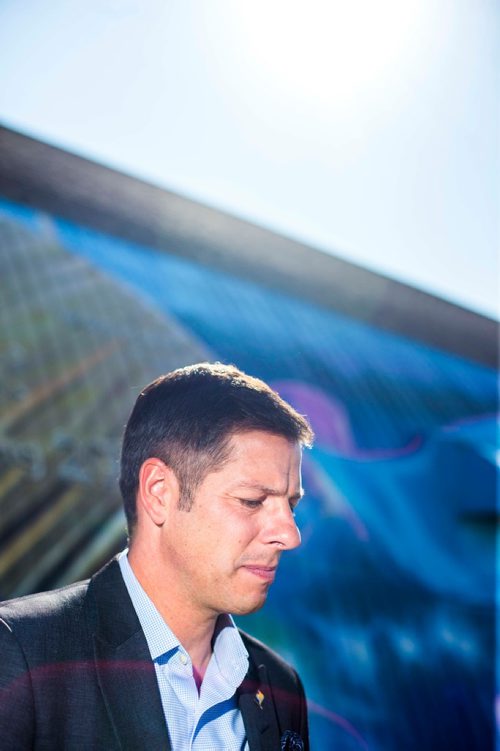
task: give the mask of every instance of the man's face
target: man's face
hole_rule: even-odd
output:
[[[294,521],[293,510],[302,495],[300,469],[302,448],[282,437],[259,431],[250,431],[233,435],[230,444],[231,452],[228,460],[221,469],[208,474],[197,489],[190,511],[173,509],[163,530],[164,537],[163,554],[169,570],[174,572],[177,584],[193,608],[201,614],[210,616],[224,612],[243,615],[263,606],[282,552],[300,545],[300,534]]]

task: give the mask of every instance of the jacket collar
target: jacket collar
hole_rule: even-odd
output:
[[[122,578],[118,562],[114,559],[91,579],[88,595],[94,605],[94,657],[99,684],[109,716],[122,749],[152,748],[164,751],[171,751],[161,700],[154,667],[143,632]]]
[[[250,751],[275,751],[280,748],[280,741],[279,728],[274,699],[265,665],[258,665],[253,661],[251,647],[249,650],[250,664],[248,673],[238,691],[238,702],[245,726]]]

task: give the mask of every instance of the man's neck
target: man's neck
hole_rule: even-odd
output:
[[[218,615],[211,613],[202,614],[195,609],[192,602],[176,590],[176,582],[168,580],[168,576],[162,577],[162,583],[158,582],[155,572],[159,570],[152,557],[145,557],[133,546],[128,553],[128,561],[136,578],[166,623],[189,655],[193,666],[193,674],[199,690],[212,653],[212,643]]]

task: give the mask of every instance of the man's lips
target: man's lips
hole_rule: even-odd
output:
[[[270,582],[274,581],[277,566],[264,566],[256,564],[246,564],[242,567],[250,573],[256,576],[265,581]]]

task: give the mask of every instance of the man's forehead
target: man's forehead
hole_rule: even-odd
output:
[[[232,488],[245,488],[269,495],[281,495],[290,492],[296,497],[301,496],[301,482],[300,471],[302,447],[298,442],[290,441],[285,437],[261,431],[247,431],[233,435],[233,442],[228,444],[229,449],[227,462],[223,465],[222,469],[226,468],[229,483]]]
[[[227,462],[242,464],[242,460],[250,462],[252,466],[256,462],[263,467],[280,465],[284,468],[294,465],[300,466],[302,455],[302,447],[299,442],[291,440],[284,436],[260,430],[233,433],[227,444]]]

